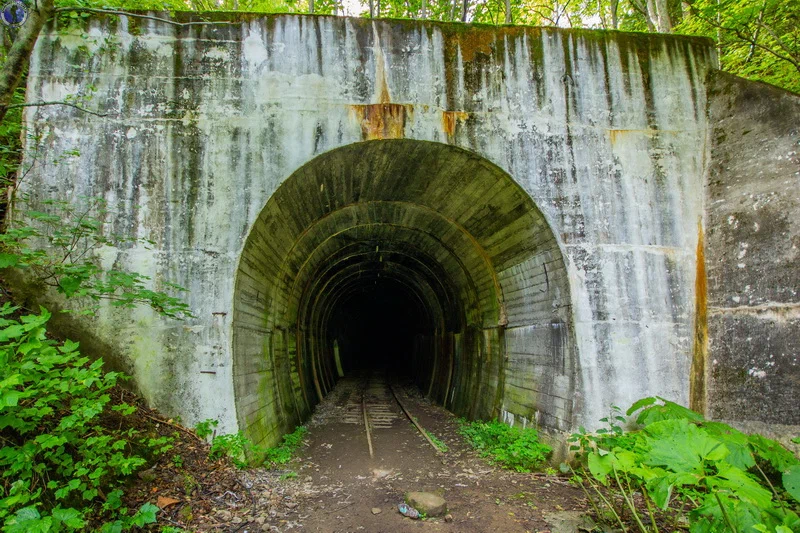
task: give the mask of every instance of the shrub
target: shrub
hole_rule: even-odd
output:
[[[15,319],[12,314],[18,309],[7,303],[0,309],[0,438],[3,444],[0,454],[0,521],[7,532],[76,530],[84,527],[89,514],[98,513],[117,520],[108,525],[111,531],[155,521],[155,508],[146,505],[133,517],[128,517],[120,499],[122,492],[116,489],[126,477],[145,464],[145,460],[135,449],[146,450],[146,439],[133,430],[115,430],[103,423],[103,417],[124,417],[136,409],[126,403],[110,406],[109,390],[125,376],[114,372],[103,373],[101,359],[92,363],[78,351],[78,344],[70,341],[60,343],[46,338],[45,329],[50,315],[46,310]]]
[[[460,433],[466,437],[470,444],[480,451],[481,455],[504,467],[521,472],[529,472],[540,467],[548,457],[552,450],[549,446],[540,442],[538,432],[532,428],[522,429],[510,426],[497,421],[485,422],[476,421],[471,423],[461,420]]]
[[[289,462],[307,434],[307,427],[299,426],[292,432],[284,435],[282,443],[274,447],[266,448],[255,445],[241,433],[217,435],[213,436],[209,453],[209,458],[215,460],[225,457],[229,458],[238,468],[243,469],[263,463],[268,463],[274,466],[284,464]],[[204,438],[213,434],[213,428],[217,426],[217,421],[208,419],[198,424],[195,429],[199,436]]]
[[[293,432],[284,435],[282,443],[275,447],[265,449],[265,461],[277,465],[288,463],[302,443],[308,431],[305,426],[298,426]]]
[[[758,435],[746,435],[723,423],[706,421],[701,415],[662,398],[653,397],[637,401],[627,412],[628,417],[637,412],[635,430],[623,432],[616,416],[610,423],[612,429],[596,434],[581,432],[572,436],[573,449],[580,453],[583,469],[579,480],[599,515],[601,506],[625,530],[621,516],[627,511],[641,533],[658,532],[654,509],[668,510],[671,502],[677,499],[681,508],[689,508],[690,533],[749,532],[789,533],[800,530],[797,503],[800,499],[800,460],[776,442]],[[635,492],[641,492],[647,509],[647,517],[635,506]]]

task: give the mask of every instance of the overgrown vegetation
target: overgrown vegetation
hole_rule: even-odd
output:
[[[448,446],[444,442],[431,432],[426,430],[427,435],[434,444],[439,451],[446,454],[449,450]]]
[[[626,531],[630,522],[639,533],[659,533],[659,520],[664,531],[676,531],[683,516],[688,515],[690,533],[789,533],[800,530],[799,508],[800,496],[800,461],[777,442],[758,435],[746,435],[723,423],[707,421],[699,414],[662,398],[652,397],[638,401],[626,412],[627,417],[636,414],[633,430],[622,429],[630,421],[617,409],[605,421],[608,427],[592,435],[582,430],[570,439],[581,465],[576,479],[581,485],[599,517]]]
[[[127,377],[118,372],[103,372],[103,359],[92,360],[79,352],[78,344],[68,340],[60,342],[49,337],[46,329],[52,313],[44,309],[34,312],[8,303],[6,293],[0,313],[0,519],[4,533],[84,530],[91,524],[96,531],[114,533],[155,522],[158,508],[148,503],[133,512],[122,503],[124,485],[129,476],[148,462],[172,448],[171,437],[153,436],[135,429],[125,419],[137,410],[132,404],[111,402],[110,390]],[[96,254],[106,246],[131,244],[137,241],[110,234],[103,224],[106,207],[101,200],[87,199],[81,206],[63,202],[41,202],[34,210],[28,197],[15,194],[19,183],[33,167],[19,170],[20,139],[19,109],[11,109],[0,129],[0,184],[5,200],[2,215],[13,208],[13,216],[5,219],[0,239],[0,269],[16,268],[37,291],[50,287],[63,296],[63,311],[94,315],[103,299],[122,309],[144,304],[163,316],[178,318],[189,315],[188,306],[179,299],[149,287],[150,278],[134,272],[103,268]],[[183,292],[178,286],[164,284],[167,289]],[[76,154],[64,153],[61,160]]]
[[[135,243],[150,245],[147,241],[104,232],[103,223],[107,210],[106,202],[97,198],[85,198],[82,204],[75,204],[65,201],[43,201],[38,203],[38,209],[32,209],[30,197],[24,194],[14,201],[15,217],[7,221],[6,231],[0,234],[0,269],[14,267],[24,271],[29,282],[42,288],[51,287],[67,298],[72,298],[82,314],[95,314],[104,299],[116,307],[131,308],[141,304],[149,306],[162,315],[169,317],[191,316],[187,304],[178,298],[149,288],[150,278],[138,273],[115,268],[105,269],[100,265],[96,253],[107,246],[129,246]],[[180,293],[186,290],[174,284],[163,282],[163,288]]]
[[[79,353],[77,342],[58,342],[47,338],[46,325],[51,315],[46,311],[14,317],[17,308],[6,302],[0,310],[0,438],[0,522],[7,533],[24,532],[78,530],[84,528],[89,519],[105,518],[104,532],[120,531],[155,521],[156,507],[147,503],[132,516],[122,504],[122,485],[126,477],[144,465],[147,457],[166,452],[170,446],[161,439],[153,439],[132,429],[120,430],[110,423],[132,413],[136,408],[123,402],[112,407],[109,390],[125,376],[114,372],[103,373],[102,360],[91,362]]]
[[[294,431],[283,436],[283,442],[277,446],[265,449],[265,462],[272,465],[280,465],[288,463],[302,444],[305,437],[308,431],[305,426],[298,426]]]
[[[296,451],[302,444],[308,430],[305,426],[297,426],[293,432],[284,435],[281,443],[273,447],[263,447],[254,444],[242,433],[215,435],[214,428],[218,425],[218,421],[209,419],[199,423],[195,428],[196,433],[202,438],[211,437],[211,447],[209,451],[209,458],[215,460],[225,457],[229,458],[239,469],[264,465],[275,467],[274,466],[286,464],[293,458]]]
[[[537,430],[533,428],[522,429],[517,427],[510,426],[498,421],[483,422],[479,421],[468,422],[463,419],[459,419],[460,427],[459,432],[485,457],[505,468],[512,469],[521,472],[530,472],[539,468],[547,459],[552,451],[551,447],[539,441],[539,436]]]

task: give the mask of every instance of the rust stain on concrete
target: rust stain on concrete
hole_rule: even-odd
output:
[[[363,140],[390,139],[403,139],[406,121],[413,116],[413,105],[407,104],[379,103],[378,104],[352,105],[351,107],[361,127]]]
[[[708,296],[707,277],[704,253],[704,232],[701,220],[698,225],[697,259],[695,289],[695,331],[692,362],[690,374],[690,408],[700,413],[706,413],[706,367],[708,347]]]
[[[456,126],[458,122],[464,123],[468,118],[468,113],[460,111],[442,111],[442,125],[444,132],[450,137],[454,137]]]
[[[660,132],[652,129],[607,129],[609,137],[612,146],[618,144],[616,143],[631,134],[637,134],[649,137],[654,137]],[[662,132],[666,130],[661,130]]]

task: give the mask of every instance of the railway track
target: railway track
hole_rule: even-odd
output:
[[[368,372],[360,377],[343,380],[339,385],[345,388],[341,396],[340,404],[344,408],[343,423],[364,425],[366,442],[370,453],[370,457],[374,457],[373,434],[384,430],[391,429],[397,422],[407,418],[437,453],[442,453],[413,415],[402,400],[402,389],[394,386],[387,380],[386,376]]]

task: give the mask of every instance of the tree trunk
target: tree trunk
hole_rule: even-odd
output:
[[[512,14],[511,4],[511,0],[505,0],[505,24],[511,24],[513,23]]]
[[[468,10],[469,0],[463,0],[461,18],[462,23],[467,21],[467,14]]]
[[[656,17],[659,33],[670,33],[672,30],[672,24],[667,5],[667,0],[655,0],[657,12],[657,17]]]
[[[612,29],[617,30],[619,26],[619,19],[618,14],[619,0],[611,0],[610,3],[611,21],[611,25]]]
[[[308,0],[309,10],[309,14],[314,14],[315,11],[314,0]]]
[[[38,9],[31,7],[27,21],[22,26],[7,55],[0,74],[0,123],[2,123],[23,74],[29,63],[31,54],[43,26],[52,15],[54,11],[54,0],[39,0]]]
[[[657,21],[657,13],[654,2],[653,0],[646,0],[646,16],[648,28],[649,32],[656,32],[657,30],[656,19]]]
[[[427,19],[427,0],[422,0],[421,11],[421,18],[423,19]]]

